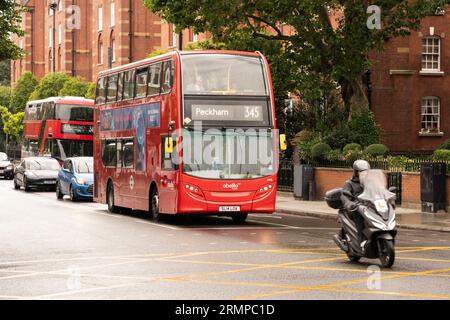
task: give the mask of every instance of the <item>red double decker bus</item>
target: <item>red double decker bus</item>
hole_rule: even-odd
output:
[[[53,97],[41,100],[29,101],[26,106],[24,120],[24,140],[22,148],[22,158],[30,156],[49,156],[55,158],[61,162],[69,157],[80,156],[93,156],[93,112],[94,100],[87,99],[80,97]]]
[[[231,216],[235,222],[244,222],[248,213],[271,213],[275,210],[278,139],[275,122],[275,110],[270,72],[266,59],[259,53],[223,51],[195,51],[191,52],[174,52],[108,70],[99,74],[97,83],[94,136],[94,200],[100,203],[107,203],[109,211],[114,212],[122,208],[128,208],[149,211],[156,220],[163,214],[209,214]],[[280,143],[285,147],[285,136],[280,134]]]

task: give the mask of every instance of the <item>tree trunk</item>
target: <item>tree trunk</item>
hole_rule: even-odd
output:
[[[342,99],[343,99],[346,112],[348,113],[350,118],[352,111],[359,110],[368,106],[368,102],[367,91],[361,76],[358,79],[350,81],[344,80],[340,82]]]

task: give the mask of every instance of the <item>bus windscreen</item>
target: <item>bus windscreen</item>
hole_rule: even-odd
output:
[[[55,120],[81,121],[85,121],[92,122],[93,120],[93,108],[89,106],[76,105],[64,104],[57,104],[55,111]]]
[[[190,55],[182,55],[183,85],[183,92],[187,95],[236,95],[265,96],[269,95],[262,62],[259,57],[255,57],[227,54],[194,54]]]

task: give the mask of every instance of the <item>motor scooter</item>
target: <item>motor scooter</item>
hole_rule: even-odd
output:
[[[341,188],[328,191],[325,196],[325,200],[330,207],[339,210],[338,220],[342,227],[341,235],[334,235],[334,242],[346,253],[349,259],[353,262],[359,261],[361,257],[372,259],[380,259],[382,267],[389,268],[394,264],[395,258],[395,239],[397,232],[396,226],[395,201],[395,188],[387,189],[387,180],[385,174],[380,170],[368,170],[360,173],[360,181],[364,189],[363,193],[355,198],[350,192],[346,191]],[[343,194],[351,199],[356,203],[356,208],[353,212],[345,209],[341,198]],[[362,230],[357,230],[359,225]],[[359,224],[357,219],[360,219]]]

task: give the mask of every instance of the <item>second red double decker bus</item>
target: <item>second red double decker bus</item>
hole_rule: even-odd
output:
[[[49,156],[55,158],[61,162],[69,157],[80,156],[93,156],[93,111],[94,101],[90,99],[86,99],[82,97],[52,97],[47,99],[30,101],[26,104],[24,120],[24,140],[22,150],[22,158],[30,156]]]
[[[195,51],[191,52],[174,52],[105,71],[99,74],[96,95],[94,139],[94,200],[101,203],[107,203],[109,211],[114,212],[122,207],[150,211],[155,219],[164,214],[209,214],[231,216],[236,223],[245,221],[249,212],[271,213],[275,210],[278,139],[275,123],[275,110],[270,72],[266,59],[259,53],[220,51]],[[284,147],[284,136],[280,135],[280,141]]]

